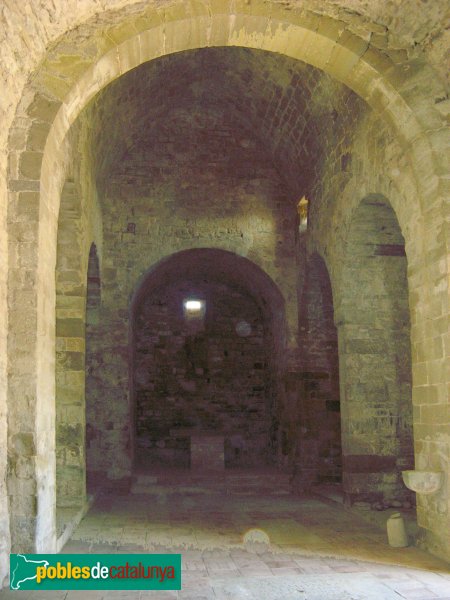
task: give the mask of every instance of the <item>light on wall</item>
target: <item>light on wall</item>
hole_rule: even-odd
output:
[[[184,312],[185,318],[190,320],[195,319],[203,319],[205,312],[205,301],[200,299],[194,299],[190,298],[183,301]]]
[[[194,312],[201,311],[203,303],[202,301],[198,300],[186,300],[184,304],[185,308],[187,311]]]

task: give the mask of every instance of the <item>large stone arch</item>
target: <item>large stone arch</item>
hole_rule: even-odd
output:
[[[433,101],[442,98],[441,87],[423,61],[418,59],[408,66],[408,60],[397,62],[351,31],[346,23],[306,11],[285,11],[280,7],[267,7],[262,3],[241,3],[233,9],[227,5],[178,4],[162,13],[139,14],[108,32],[107,42],[93,60],[79,54],[66,68],[63,61],[44,61],[43,67],[23,94],[10,135],[9,200],[10,244],[9,303],[10,307],[8,353],[21,344],[24,334],[23,323],[31,324],[34,335],[28,336],[27,364],[10,361],[9,406],[19,406],[18,397],[25,395],[20,382],[26,380],[29,403],[40,408],[26,428],[31,434],[30,456],[40,456],[36,469],[40,479],[49,484],[32,490],[30,497],[39,497],[38,510],[28,525],[28,531],[38,531],[27,544],[37,549],[53,547],[54,525],[47,507],[53,492],[53,467],[48,455],[53,433],[52,416],[54,385],[52,378],[54,343],[54,297],[53,269],[56,259],[56,235],[60,193],[64,179],[61,175],[59,155],[69,129],[84,106],[101,88],[133,67],[161,55],[206,46],[240,45],[283,53],[323,69],[350,87],[378,112],[395,132],[412,168],[418,193],[413,211],[415,215],[442,213],[443,184],[440,175],[445,169],[443,152],[438,152],[443,143],[440,114],[433,107]],[[16,237],[20,196],[33,192],[34,212],[28,224],[26,235],[34,250],[32,259],[27,254],[29,247]],[[22,431],[12,413],[9,419],[9,443]],[[412,91],[417,80],[428,89],[429,96],[415,99]],[[33,503],[25,505],[24,509],[27,520]],[[18,523],[12,523],[13,535],[18,535]],[[93,29],[90,22],[85,30],[91,38]]]

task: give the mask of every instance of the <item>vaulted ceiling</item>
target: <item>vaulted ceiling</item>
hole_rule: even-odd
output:
[[[185,168],[196,171],[199,178],[231,168],[236,176],[251,176],[252,165],[257,161],[273,166],[296,200],[320,173],[325,147],[332,143],[339,119],[345,117],[355,121],[365,105],[350,90],[321,71],[296,60],[268,52],[238,48],[210,48],[175,54],[146,63],[118,79],[98,95],[86,112],[92,127],[92,142],[95,147],[97,179],[102,188],[113,177],[126,177],[128,170],[144,169],[146,177],[158,178],[161,171],[173,166],[174,176]]]

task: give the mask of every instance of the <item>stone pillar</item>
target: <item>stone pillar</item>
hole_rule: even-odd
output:
[[[341,323],[338,326],[341,387],[341,416],[343,463],[343,481],[345,496],[350,503],[356,500],[374,501],[384,499],[407,499],[410,495],[401,482],[401,470],[410,467],[411,457],[402,453],[400,398],[402,391],[395,368],[396,364],[396,354],[391,351],[393,340],[386,339],[384,330],[376,330],[368,324],[365,331],[359,323]]]
[[[38,210],[32,211],[23,222],[18,214],[20,203],[37,204],[39,197],[38,192],[9,191],[10,228],[9,245],[8,308],[8,482],[7,480],[10,516],[11,552],[39,552],[41,548],[51,552],[55,550],[56,539],[55,516],[54,379],[51,375],[54,364],[54,330],[51,318],[54,314],[54,289],[51,284],[45,290],[38,278]],[[29,189],[36,181],[28,181],[26,175],[21,181],[17,173],[16,187],[23,190]],[[54,282],[54,271],[48,267],[46,274],[49,282]],[[43,219],[52,222],[47,213],[43,210]],[[37,180],[37,175],[32,174],[30,179]],[[19,243],[20,235],[26,242]]]
[[[57,507],[81,507],[85,503],[86,495],[85,434],[85,321],[84,317],[85,305],[85,297],[65,296],[58,298],[56,329],[57,334],[56,347],[56,459]]]
[[[450,561],[450,462],[450,408],[448,390],[448,255],[445,236],[439,234],[439,225],[432,227],[430,222],[424,245],[427,250],[417,257],[417,265],[411,269],[410,286],[411,291],[410,298],[412,318],[413,393],[415,468],[421,470],[436,470],[445,473],[443,486],[437,493],[427,496],[417,494],[417,517],[421,532],[421,542],[426,549]]]
[[[85,335],[86,293],[86,269],[84,257],[84,226],[80,188],[71,179],[67,179],[62,189],[58,228],[56,276],[56,358],[55,367],[56,389],[56,499],[57,507],[80,507],[84,505],[86,497],[85,438]]]
[[[95,329],[96,342],[91,348],[87,385],[89,397],[87,423],[89,442],[88,456],[89,460],[88,467],[93,476],[104,477],[115,480],[127,478],[131,475],[132,449],[132,431],[134,420],[129,397],[129,350],[128,310],[119,308],[115,310],[104,306],[102,301],[99,317],[99,322]]]

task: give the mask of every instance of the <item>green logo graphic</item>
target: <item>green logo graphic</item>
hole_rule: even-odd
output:
[[[181,554],[28,554],[10,554],[10,590],[17,590],[163,590],[181,590]]]

